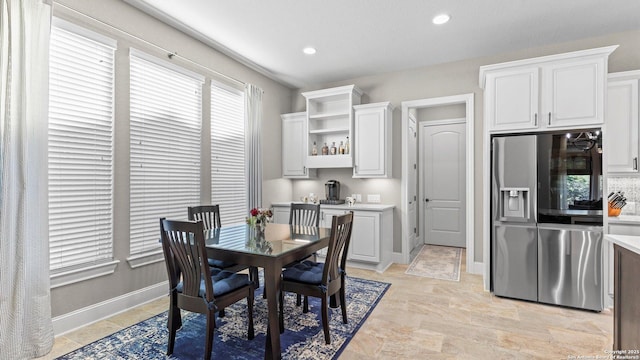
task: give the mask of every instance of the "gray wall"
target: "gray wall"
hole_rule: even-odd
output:
[[[317,181],[307,180],[293,182],[293,197],[297,199],[311,189],[321,193],[323,182],[329,178],[337,178],[351,193],[356,189],[363,193],[382,193],[382,202],[395,205],[394,220],[394,252],[402,252],[402,238],[400,214],[401,136],[401,115],[400,104],[404,101],[471,93],[475,93],[475,132],[474,136],[475,147],[474,172],[475,190],[475,229],[474,233],[475,249],[474,260],[482,262],[483,236],[482,211],[482,196],[484,189],[482,182],[483,116],[483,93],[478,84],[479,67],[485,65],[617,44],[621,46],[609,57],[609,72],[614,72],[640,69],[640,31],[632,31],[565,43],[551,45],[509,53],[398,72],[381,74],[319,85],[312,88],[299,89],[299,93],[294,99],[292,111],[305,111],[305,102],[301,92],[350,84],[354,84],[364,90],[363,103],[372,103],[389,100],[396,108],[393,113],[393,179],[383,180],[350,179],[349,170],[322,170]],[[446,109],[446,116],[458,113],[454,110]]]
[[[128,93],[128,47],[132,46],[164,58],[165,53],[109,27],[110,25],[241,81],[255,84],[264,90],[263,105],[264,122],[263,127],[263,204],[268,205],[274,202],[288,201],[312,192],[323,194],[326,179],[336,179],[342,182],[344,194],[361,193],[366,201],[366,194],[381,194],[382,202],[397,205],[394,220],[394,252],[401,252],[401,230],[399,214],[401,161],[400,112],[399,105],[403,101],[475,92],[476,96],[476,151],[475,164],[476,174],[475,259],[481,262],[482,252],[481,196],[483,188],[480,181],[482,137],[482,93],[478,86],[478,68],[482,65],[614,44],[622,45],[610,58],[610,71],[622,71],[640,68],[640,31],[632,32],[521,51],[514,53],[446,64],[407,71],[370,76],[328,84],[319,84],[312,88],[295,91],[263,76],[203,44],[140,12],[120,0],[85,1],[81,0],[57,0],[54,6],[54,15],[109,35],[119,41],[116,76],[116,139],[114,199],[115,203],[114,236],[114,257],[121,261],[114,274],[58,288],[52,290],[52,315],[57,316],[126,294],[166,280],[165,268],[163,262],[131,270],[126,260],[129,249],[129,205]],[[363,103],[390,101],[397,107],[393,113],[393,167],[394,179],[351,179],[351,169],[320,169],[318,180],[291,180],[281,179],[281,137],[280,114],[305,110],[304,99],[299,92],[343,85],[355,83],[364,90]],[[203,202],[208,202],[210,177],[207,171],[202,171]],[[203,70],[179,59],[175,63],[196,71]],[[82,13],[98,19],[107,25],[88,19]],[[67,5],[78,12],[70,11],[59,4]],[[208,163],[208,155],[203,153],[203,163]]]
[[[280,158],[280,114],[290,111],[292,94],[291,89],[265,77],[201,43],[161,23],[119,0],[86,1],[82,0],[58,0],[54,5],[54,15],[107,35],[119,41],[116,56],[116,91],[114,204],[115,208],[114,229],[114,257],[120,261],[114,274],[52,289],[52,316],[58,316],[150,286],[167,280],[164,262],[132,269],[126,260],[129,254],[129,110],[128,48],[132,46],[149,53],[166,59],[166,53],[121,32],[83,15],[88,15],[116,28],[169,50],[197,63],[246,83],[252,83],[264,89],[263,102],[264,125],[263,130],[263,155],[266,163],[263,174],[265,199],[269,202],[290,200],[291,194],[291,182],[281,179]],[[201,179],[203,191],[202,203],[210,202],[210,171],[203,171]],[[176,58],[174,63],[202,73],[204,69]],[[202,164],[209,163],[209,153],[203,152]],[[58,4],[62,4],[78,11],[71,11]],[[204,136],[204,142],[208,144],[208,136]],[[205,101],[203,111],[209,108]]]

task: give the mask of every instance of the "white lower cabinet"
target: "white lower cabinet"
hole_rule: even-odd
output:
[[[348,260],[354,260],[378,263],[380,260],[380,214],[369,212],[354,212],[354,217],[352,229],[351,243],[348,250]]]
[[[273,222],[279,224],[288,224],[289,222],[290,215],[290,211],[289,207],[274,207],[273,210]]]
[[[333,216],[341,216],[353,210],[354,216],[351,238],[347,255],[349,266],[370,269],[383,272],[391,263],[393,240],[393,206],[382,205],[378,206],[360,206],[348,207],[344,205],[321,205],[320,226],[330,228]],[[273,204],[275,222],[282,223],[288,223],[289,204]],[[318,252],[321,261],[326,252],[326,248]],[[285,212],[287,215],[286,220],[279,221],[284,218]]]

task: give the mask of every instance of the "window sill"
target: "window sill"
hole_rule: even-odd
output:
[[[144,266],[164,261],[164,255],[161,248],[159,250],[151,252],[140,254],[131,255],[126,259],[132,269],[138,268]]]
[[[106,262],[84,266],[67,270],[63,270],[50,274],[50,287],[51,289],[64,286],[75,283],[99,277],[109,275],[114,273],[117,266],[120,261],[118,260],[115,260]]]

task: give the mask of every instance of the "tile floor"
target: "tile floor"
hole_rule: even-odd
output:
[[[371,271],[350,268],[347,273],[352,276],[387,282],[393,284],[365,323],[345,349],[339,359],[539,359],[606,358],[606,350],[612,349],[612,335],[613,319],[610,310],[598,313],[500,298],[483,291],[482,276],[465,273],[464,256],[460,282],[433,279],[404,274],[408,266],[395,264],[382,274]],[[163,298],[57,338],[52,352],[41,359],[52,359],[128,326],[166,310],[168,306],[167,298]]]

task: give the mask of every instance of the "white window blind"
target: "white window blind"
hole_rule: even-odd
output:
[[[112,260],[112,233],[113,203],[112,198],[113,176],[114,58],[115,41],[109,39],[99,40],[101,36],[85,30],[80,34],[71,30],[61,22],[54,22],[50,39],[50,71],[48,145],[48,167],[50,268],[52,272],[91,265]]]
[[[202,87],[203,79],[195,74],[191,75],[188,71],[152,58],[133,50],[130,57],[130,235],[130,255],[157,252],[161,247],[159,240],[159,218],[180,219],[187,219],[187,207],[200,204],[200,158]]]
[[[248,214],[247,203],[247,183],[245,149],[245,132],[244,93],[212,82],[211,91],[211,154],[212,204],[220,204],[221,220],[223,225],[242,223]]]

